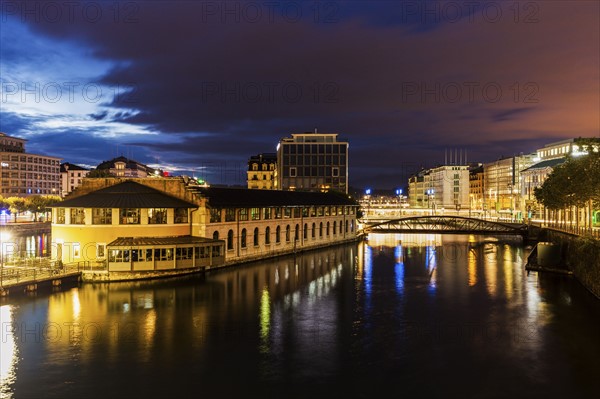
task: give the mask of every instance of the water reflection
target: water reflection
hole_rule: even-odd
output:
[[[11,299],[0,308],[3,323],[19,329],[10,337],[3,332],[1,373],[3,394],[35,398],[48,391],[57,397],[103,397],[107,391],[123,396],[170,396],[197,392],[216,397],[369,397],[398,396],[398,388],[408,397],[484,396],[489,397],[550,397],[557,396],[584,397],[600,387],[590,370],[597,370],[600,362],[597,324],[600,306],[568,282],[525,273],[522,262],[527,257],[520,243],[475,236],[404,235],[372,235],[367,242],[260,262],[194,277],[143,282],[88,285],[45,296]]]

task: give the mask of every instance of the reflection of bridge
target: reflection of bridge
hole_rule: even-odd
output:
[[[360,232],[365,234],[371,232],[382,232],[380,233],[395,232],[428,233],[445,233],[468,234],[482,233],[489,234],[511,234],[526,235],[528,231],[527,225],[519,224],[497,222],[474,218],[454,216],[431,215],[433,216],[413,216],[383,221],[371,222],[365,221]]]

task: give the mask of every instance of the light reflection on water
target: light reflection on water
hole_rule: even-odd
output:
[[[19,397],[102,397],[106,391],[123,396],[167,396],[199,392],[216,397],[280,396],[291,397],[381,397],[391,388],[393,396],[422,397],[474,396],[583,397],[600,387],[592,372],[599,367],[598,321],[600,304],[572,280],[525,273],[523,265],[527,252],[518,241],[495,241],[473,236],[409,235],[371,235],[366,242],[250,264],[197,277],[143,282],[90,285],[30,298],[8,298],[2,306],[2,393]],[[4,337],[5,326],[20,326],[14,335]]]

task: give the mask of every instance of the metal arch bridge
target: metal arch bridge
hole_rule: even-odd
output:
[[[370,232],[382,232],[380,233],[395,232],[428,233],[438,233],[471,234],[476,233],[499,234],[511,234],[525,236],[529,230],[526,224],[519,224],[496,222],[482,219],[456,216],[432,215],[430,216],[412,216],[371,223],[365,222],[359,233],[366,234]]]

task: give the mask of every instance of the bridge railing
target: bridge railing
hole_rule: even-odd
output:
[[[589,237],[597,239],[600,239],[600,228],[588,227],[572,225],[551,221],[545,222],[532,222],[531,225],[543,228],[548,228],[554,230],[561,231],[567,233],[578,235],[584,237]]]

